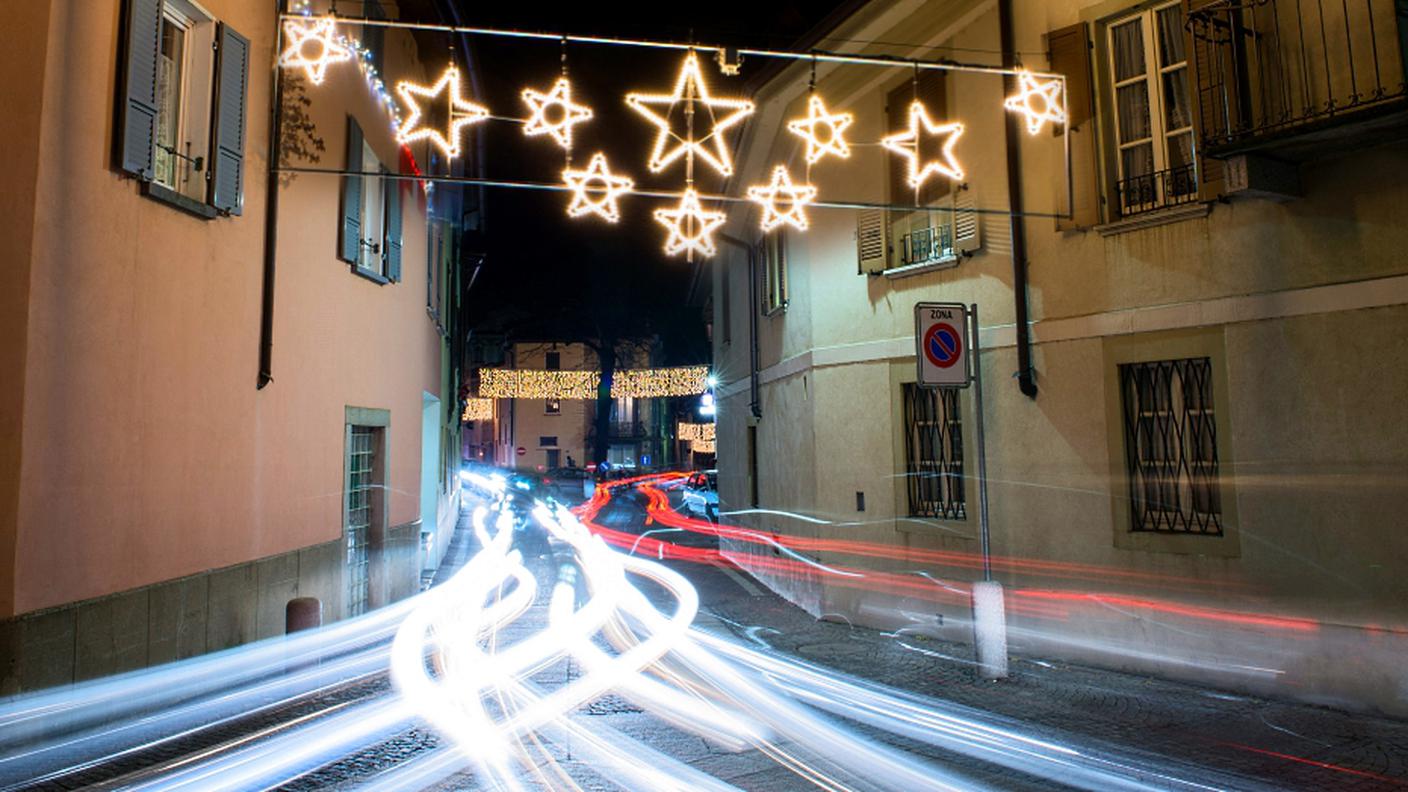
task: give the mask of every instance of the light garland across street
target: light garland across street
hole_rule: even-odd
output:
[[[489,398],[468,398],[460,420],[465,422],[490,420],[494,419],[494,400]]]
[[[598,371],[552,371],[521,369],[480,369],[479,398],[584,399],[597,399],[601,379]],[[622,369],[614,372],[611,391],[612,398],[656,398],[697,395],[707,391],[708,369],[705,365],[653,369]]]

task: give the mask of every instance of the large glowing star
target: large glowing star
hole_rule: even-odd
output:
[[[321,85],[325,78],[327,68],[330,64],[350,61],[354,57],[352,49],[344,45],[337,36],[333,17],[329,16],[303,23],[287,19],[283,25],[289,44],[280,57],[279,64],[287,68],[303,68],[313,85]]]
[[[447,157],[454,158],[460,155],[460,138],[462,127],[484,120],[488,115],[487,109],[462,98],[460,91],[460,80],[458,70],[452,66],[447,68],[435,85],[427,87],[403,80],[397,84],[397,91],[410,113],[398,130],[397,141],[404,144],[426,139],[436,144]],[[445,131],[424,125],[426,113],[422,106],[437,101],[448,101],[448,124]]]
[[[634,186],[633,180],[627,177],[614,175],[609,171],[604,153],[596,153],[585,170],[567,169],[563,171],[563,181],[574,195],[566,213],[571,217],[575,218],[591,213],[613,223],[619,219],[617,200],[621,194],[630,192]]]
[[[932,174],[939,174],[954,180],[962,180],[964,173],[954,154],[955,144],[964,131],[963,124],[958,122],[940,123],[933,121],[923,103],[916,100],[910,106],[908,130],[882,138],[882,146],[908,159],[908,183],[917,190]],[[922,161],[920,141],[925,136],[942,137],[940,158]]]
[[[698,156],[723,175],[731,175],[733,165],[723,133],[740,122],[753,112],[754,104],[747,100],[715,98],[709,92],[696,56],[692,51],[687,57],[671,94],[652,94],[630,93],[625,101],[659,130],[648,163],[652,172],[659,172],[684,155]],[[701,124],[707,126],[707,133],[696,139],[692,127]],[[687,105],[681,113],[674,113],[675,106],[681,103]],[[674,129],[682,120],[685,125],[681,134]]]
[[[573,102],[571,96],[571,86],[566,77],[558,79],[551,90],[545,94],[530,88],[522,90],[521,96],[530,109],[531,115],[525,123],[523,130],[526,136],[550,135],[565,149],[570,149],[572,141],[572,129],[575,124],[591,119],[594,113],[590,108]]]
[[[1005,99],[1004,107],[1025,117],[1029,134],[1036,135],[1045,123],[1049,121],[1054,124],[1065,124],[1066,114],[1062,97],[1062,80],[1054,78],[1042,83],[1029,72],[1021,70],[1018,74],[1019,82],[1019,93]]]
[[[760,204],[764,212],[761,223],[762,231],[767,232],[784,223],[788,224],[799,230],[806,230],[809,225],[803,208],[815,199],[818,189],[811,185],[794,185],[786,166],[779,165],[775,167],[770,185],[749,187],[747,191],[749,199]]]
[[[707,211],[702,208],[698,194],[693,188],[687,188],[678,206],[673,209],[657,209],[654,213],[655,219],[670,231],[664,251],[670,255],[691,251],[707,256],[714,255],[715,249],[712,233],[725,222],[726,214],[720,211]]]
[[[851,113],[830,113],[820,96],[813,94],[809,100],[807,117],[790,121],[787,126],[789,131],[803,138],[807,142],[806,157],[808,164],[813,164],[829,154],[842,158],[849,158],[850,149],[843,132],[855,121]]]

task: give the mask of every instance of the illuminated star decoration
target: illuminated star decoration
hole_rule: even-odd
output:
[[[687,57],[671,94],[627,94],[626,102],[659,129],[648,164],[651,172],[659,172],[684,155],[697,155],[724,176],[732,174],[733,166],[723,133],[740,122],[754,111],[754,103],[746,100],[714,98],[709,92],[696,56],[692,51]],[[696,140],[687,129],[683,136],[674,132],[671,116],[674,106],[682,102],[702,106],[708,116],[709,128],[708,133]],[[663,112],[652,108],[657,105],[663,107]],[[670,147],[672,138],[678,144]],[[727,112],[715,114],[716,109]]]
[[[655,219],[669,230],[670,234],[665,247],[665,251],[669,256],[690,250],[711,257],[716,251],[711,233],[725,223],[726,215],[720,211],[707,211],[702,208],[698,194],[693,188],[686,188],[678,206],[673,209],[656,209],[654,213]]]
[[[328,16],[302,24],[292,19],[284,21],[284,29],[288,39],[288,46],[280,57],[280,65],[287,68],[302,67],[313,85],[321,85],[325,78],[327,68],[330,64],[351,61],[354,56],[351,48],[344,45],[336,36],[334,17]]]
[[[804,119],[796,119],[788,122],[788,130],[806,140],[807,144],[806,157],[808,163],[812,165],[830,153],[840,158],[849,158],[850,149],[843,132],[855,121],[851,113],[841,113],[831,114],[820,97],[814,94],[809,99],[808,116]]]
[[[814,185],[794,185],[786,166],[778,165],[773,172],[771,183],[766,186],[751,186],[747,191],[749,199],[761,205],[764,211],[761,227],[765,233],[784,223],[804,232],[809,226],[803,208],[815,199],[818,191]]]
[[[954,154],[955,144],[965,129],[961,122],[935,123],[922,103],[916,100],[910,107],[908,127],[906,131],[887,136],[880,141],[884,147],[908,159],[908,180],[910,185],[917,189],[933,174],[937,173],[954,180],[963,180],[964,173]],[[921,163],[919,145],[922,126],[924,134],[945,137],[941,150],[941,158]]]
[[[614,175],[609,171],[604,153],[596,153],[585,170],[564,169],[563,174],[564,182],[574,195],[566,213],[575,219],[591,212],[612,223],[619,221],[618,196],[630,192],[634,186],[633,180],[627,177]]]
[[[435,84],[429,87],[421,86],[409,81],[402,81],[397,84],[397,91],[410,113],[397,132],[397,142],[406,144],[423,139],[430,139],[449,159],[460,155],[460,134],[463,127],[483,120],[489,115],[486,108],[461,98],[459,72],[454,66],[449,66]],[[448,91],[449,115],[448,127],[444,133],[437,129],[421,125],[425,114],[422,108],[422,100],[437,100]]]
[[[1019,83],[1019,93],[1005,99],[1004,108],[1023,114],[1025,118],[1029,134],[1036,135],[1047,121],[1056,124],[1065,124],[1066,114],[1062,97],[1062,81],[1055,78],[1045,82],[1040,82],[1029,72],[1023,70],[1018,73]]]
[[[532,113],[522,129],[527,136],[550,135],[565,149],[570,149],[572,141],[572,126],[593,118],[593,111],[588,107],[574,103],[571,99],[571,86],[566,77],[558,78],[550,92],[543,93],[530,88],[524,89],[521,94],[523,101],[527,103]]]

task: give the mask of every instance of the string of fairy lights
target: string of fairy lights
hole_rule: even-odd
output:
[[[607,45],[668,48],[684,51],[684,60],[668,93],[629,92],[624,103],[655,131],[645,164],[656,175],[683,165],[685,182],[673,205],[656,208],[651,216],[666,232],[665,253],[710,256],[716,252],[714,236],[727,217],[694,188],[696,163],[726,178],[734,174],[730,136],[756,109],[752,100],[714,95],[698,56],[698,50],[725,51],[715,47],[540,34],[313,15],[305,0],[296,13],[284,15],[280,66],[304,71],[312,85],[322,85],[329,69],[355,60],[380,98],[391,106],[398,143],[428,141],[450,160],[461,156],[464,130],[500,116],[466,95],[458,68],[452,63],[428,86],[411,80],[397,80],[394,102],[367,52],[355,39],[340,32],[344,25],[366,25],[563,41],[563,74],[549,87],[525,87],[519,95],[529,115],[508,119],[521,125],[525,137],[550,139],[566,152],[560,187],[571,195],[566,210],[571,218],[593,217],[613,224],[620,219],[619,200],[636,192],[635,180],[613,169],[604,152],[593,152],[586,168],[571,167],[574,128],[597,117],[592,107],[575,100],[566,66],[566,43],[570,40]],[[747,54],[812,60],[812,77],[805,116],[787,120],[784,128],[805,143],[806,172],[795,174],[785,163],[771,165],[769,182],[745,187],[746,199],[760,206],[760,225],[765,234],[785,225],[801,232],[810,227],[806,209],[818,202],[820,189],[809,182],[812,168],[829,159],[848,160],[853,142],[846,137],[856,118],[850,112],[834,112],[816,89],[815,73],[817,61],[896,66],[904,62],[861,56],[745,50]],[[959,158],[959,143],[965,131],[963,122],[938,116],[915,93],[904,128],[885,135],[878,144],[906,161],[907,182],[917,192],[933,178],[961,182],[967,174]],[[916,77],[922,68],[1018,75],[1018,93],[1005,98],[1002,107],[1023,117],[1030,135],[1066,122],[1064,77],[1016,69],[911,61]],[[533,388],[575,390],[586,385],[567,379],[548,378]],[[431,126],[427,107],[448,107],[443,126]],[[721,56],[719,65],[725,74],[737,74],[738,63]],[[575,372],[537,372],[566,376]]]
[[[478,396],[485,399],[516,398],[539,399],[597,399],[602,375],[597,371],[510,369],[481,369]],[[704,365],[647,369],[624,369],[613,372],[610,391],[611,398],[658,398],[700,395],[709,389],[708,370]]]

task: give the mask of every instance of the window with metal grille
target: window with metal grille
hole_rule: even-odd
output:
[[[1119,365],[1125,450],[1131,503],[1132,531],[1221,536],[1223,532],[1215,422],[1211,360],[1205,357]]]
[[[347,615],[353,616],[367,612],[370,597],[369,554],[371,532],[375,521],[381,486],[377,463],[380,429],[376,427],[349,426],[346,469],[348,478],[345,535],[347,590]]]
[[[966,519],[962,430],[957,389],[925,389],[914,383],[905,383],[903,387],[908,508],[910,516],[950,519]]]

